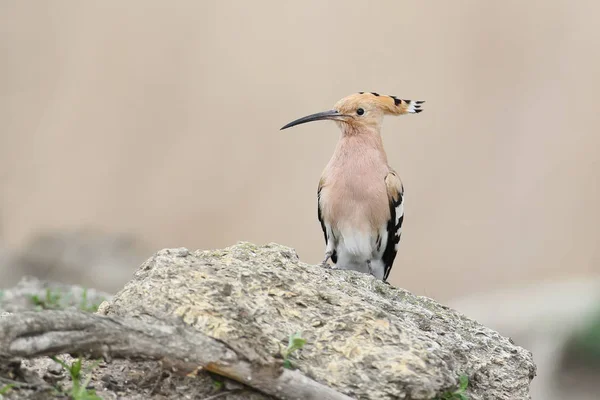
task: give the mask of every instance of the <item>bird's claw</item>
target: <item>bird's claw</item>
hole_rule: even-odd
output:
[[[334,265],[330,264],[326,261],[325,261],[320,264],[321,267],[333,270],[338,268]]]
[[[328,252],[327,252],[323,261],[321,262],[320,266],[324,268],[332,269],[336,269],[336,267],[328,263],[328,261],[331,257],[332,253]]]
[[[367,265],[369,272],[370,275],[375,276],[374,272],[372,268],[370,260],[367,260]]]

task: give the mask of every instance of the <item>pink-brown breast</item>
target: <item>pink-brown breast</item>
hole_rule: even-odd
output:
[[[373,134],[342,137],[330,161],[324,170],[321,180],[321,206],[324,220],[336,230],[356,229],[365,233],[378,232],[390,217],[389,203],[385,181],[386,174],[390,171],[378,132]]]

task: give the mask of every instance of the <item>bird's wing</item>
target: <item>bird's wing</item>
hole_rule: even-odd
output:
[[[337,254],[333,243],[329,243],[328,226],[325,222],[323,215],[321,192],[324,184],[324,180],[320,180],[317,192],[318,212],[318,218],[322,228],[326,246],[327,250],[331,250],[332,252],[330,257],[332,262],[335,264],[337,263]],[[331,227],[329,225],[329,233],[333,235],[331,231]]]
[[[323,219],[321,201],[321,191],[323,186],[323,182],[322,179],[319,183],[317,194],[318,212],[318,219],[321,225],[323,232],[325,240],[325,244],[327,245],[328,243],[328,239],[326,227]]]
[[[383,280],[387,281],[390,272],[397,253],[400,238],[404,215],[404,191],[402,183],[400,179],[394,171],[390,171],[387,175],[385,179],[390,210],[390,218],[387,224],[387,231],[388,237],[387,244],[382,257],[384,265],[384,275]]]

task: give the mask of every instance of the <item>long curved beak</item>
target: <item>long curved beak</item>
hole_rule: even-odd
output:
[[[282,127],[280,130],[282,130],[301,124],[314,121],[325,120],[342,120],[347,116],[340,113],[336,110],[329,110],[322,112],[303,117],[293,121]]]

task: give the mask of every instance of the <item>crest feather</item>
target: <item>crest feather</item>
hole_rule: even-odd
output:
[[[359,92],[359,94],[363,96],[376,97],[369,99],[375,103],[387,114],[396,115],[400,115],[412,113],[420,113],[422,105],[425,101],[419,101],[399,99],[395,96],[381,95],[375,92]]]

